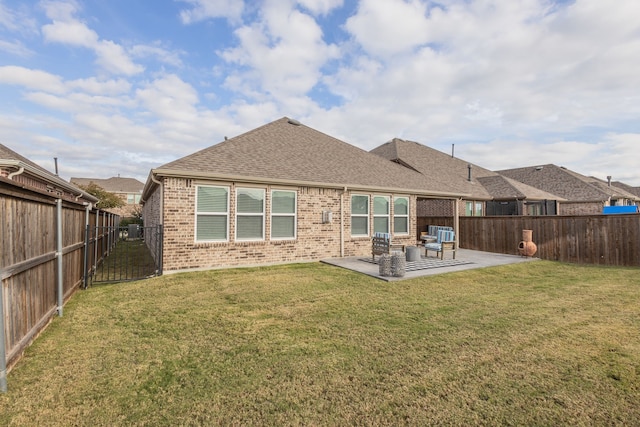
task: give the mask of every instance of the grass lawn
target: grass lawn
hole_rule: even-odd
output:
[[[349,271],[317,263],[262,268],[223,270],[164,276],[145,281],[97,286],[77,293],[65,308],[65,317],[55,319],[8,376],[9,393],[0,394],[0,425],[152,425],[567,425],[637,425],[640,415],[640,283],[638,269],[590,267],[540,261],[388,283]]]

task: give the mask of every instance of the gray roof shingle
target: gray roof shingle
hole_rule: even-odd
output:
[[[541,165],[497,171],[499,173],[513,179],[537,188],[556,194],[570,201],[579,201],[583,202],[592,201],[606,201],[611,197],[624,197],[634,199],[638,199],[636,196],[600,180],[582,175],[576,172],[551,164]]]
[[[91,178],[87,178],[71,177],[70,182],[76,185],[87,186],[92,182],[105,190],[105,191],[119,193],[140,193],[144,187],[145,184],[134,178],[112,177],[107,179]]]
[[[497,173],[416,142],[394,138],[394,139],[370,151],[392,161],[396,162],[426,175],[435,176],[453,186],[460,192],[468,194],[470,198],[481,200],[531,199],[538,200],[550,200],[559,199],[556,195],[537,189],[502,176]],[[471,180],[469,180],[469,166],[471,166]]]
[[[174,161],[153,170],[156,174],[180,174],[187,176],[191,173],[212,177],[235,177],[268,182],[284,182],[386,189],[401,189],[414,194],[459,195],[456,188],[433,176],[428,177],[387,160],[285,117]]]

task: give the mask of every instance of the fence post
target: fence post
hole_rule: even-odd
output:
[[[62,223],[62,199],[56,199],[57,211],[57,248],[56,252],[57,262],[57,284],[58,316],[63,317],[64,292],[63,279],[63,246]]]
[[[1,280],[0,281],[0,393],[7,393],[7,374],[6,359],[5,336],[5,329],[4,322],[5,324],[4,310],[4,287]],[[2,272],[0,269],[0,278],[2,277]]]

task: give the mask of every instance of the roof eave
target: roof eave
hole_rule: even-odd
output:
[[[418,189],[391,187],[383,187],[360,184],[345,184],[310,181],[283,179],[276,178],[254,177],[245,175],[225,174],[207,172],[166,169],[152,169],[143,192],[143,198],[157,185],[153,182],[154,176],[173,177],[192,179],[204,179],[226,181],[238,181],[246,183],[287,185],[316,187],[338,189],[346,189],[360,191],[369,191],[399,193],[411,194],[421,196],[427,196],[435,198],[445,198],[447,199],[469,197],[469,194],[463,193],[455,193]]]
[[[41,179],[49,183],[54,184],[70,192],[70,193],[83,198],[93,203],[99,202],[99,199],[92,195],[73,185],[54,175],[45,173],[37,168],[19,160],[14,160],[0,159],[0,165],[7,167],[14,167],[18,169],[24,168],[24,171]]]

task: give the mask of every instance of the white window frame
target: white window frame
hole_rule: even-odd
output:
[[[195,205],[194,209],[195,213],[194,230],[194,238],[195,242],[199,243],[204,242],[229,242],[229,207],[230,203],[229,199],[230,195],[230,187],[226,186],[210,185],[195,185]],[[198,189],[201,187],[207,187],[220,188],[225,189],[227,194],[226,201],[226,211],[222,212],[198,212]],[[198,216],[222,216],[226,217],[226,233],[224,239],[198,239]]]
[[[370,213],[371,209],[370,204],[370,196],[363,194],[351,194],[351,210],[350,214],[351,222],[351,237],[369,237],[370,229]],[[367,212],[364,214],[353,214],[353,197],[366,197],[367,201],[366,205],[367,207]],[[366,230],[367,228],[366,234],[354,234],[353,225],[353,217],[362,218],[366,218],[367,223]]]
[[[410,220],[409,222],[410,214],[410,201],[409,197],[405,196],[394,196],[393,201],[393,231],[394,235],[410,235]],[[395,203],[398,199],[403,199],[407,201],[407,213],[400,215],[396,214]],[[398,232],[395,228],[395,218],[406,218],[407,228],[406,232],[404,231]]]
[[[374,195],[373,198],[373,221],[374,233],[378,231],[375,230],[376,223],[376,219],[382,218],[386,218],[386,225],[387,223],[386,231],[379,231],[379,232],[384,233],[391,234],[391,226],[390,222],[391,214],[391,200],[390,196]],[[387,206],[387,210],[386,214],[376,214],[375,209],[376,203],[376,199],[385,199]]]
[[[261,188],[249,187],[237,187],[235,191],[236,195],[235,206],[235,241],[265,241],[265,222],[266,200],[266,193],[265,189]],[[262,194],[262,213],[242,213],[238,211],[238,207],[239,193],[244,190],[255,191],[260,191]],[[239,238],[238,235],[239,226],[238,225],[238,217],[254,217],[261,216],[262,222],[262,232],[260,237],[243,238]]]
[[[275,241],[286,240],[295,240],[297,237],[297,191],[293,190],[275,189],[271,189],[271,220],[270,239]],[[288,192],[294,194],[294,209],[293,213],[277,213],[273,212],[273,196],[274,192]],[[294,232],[292,237],[273,237],[273,217],[293,217],[294,225],[293,232]]]

